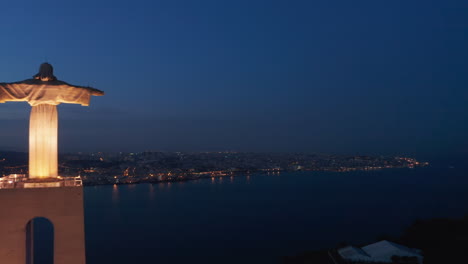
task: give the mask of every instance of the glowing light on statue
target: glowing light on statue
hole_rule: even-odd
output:
[[[63,103],[80,104],[84,106],[88,106],[92,95],[99,96],[104,95],[104,92],[93,88],[80,86],[75,86],[59,80],[53,75],[53,66],[47,63],[43,63],[40,67],[39,73],[34,76],[34,79],[28,79],[20,82],[10,83],[0,83],[0,103],[11,101],[26,101],[32,106],[30,118],[29,151],[29,178],[39,178],[58,177],[58,120],[57,105]]]
[[[29,149],[29,164],[30,178],[43,177],[58,177],[58,144],[57,140],[58,136],[58,116],[56,106],[47,104],[41,104],[36,106],[32,107],[31,111],[30,120]]]

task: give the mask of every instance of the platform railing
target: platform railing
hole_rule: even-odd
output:
[[[25,174],[11,174],[11,175],[0,177],[0,189],[30,188],[39,188],[62,187],[71,187],[82,186],[82,180],[80,176],[74,177],[63,177],[59,176],[55,178],[37,179],[31,179],[27,178]]]

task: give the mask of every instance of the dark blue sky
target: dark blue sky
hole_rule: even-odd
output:
[[[356,1],[340,0],[332,1],[214,0],[52,1],[17,1],[2,5],[0,29],[0,81],[9,82],[28,78],[37,72],[38,65],[46,60],[54,65],[56,77],[74,84],[89,85],[105,91],[106,96],[93,99],[90,108],[65,104],[59,107],[60,123],[60,147],[62,151],[135,151],[150,150],[205,151],[231,150],[240,151],[298,151],[317,152],[402,154],[430,156],[464,153],[468,150],[468,90],[468,1]],[[26,149],[29,106],[25,103],[0,104],[0,148]]]

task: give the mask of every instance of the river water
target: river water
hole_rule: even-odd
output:
[[[110,186],[97,186],[85,187],[85,209],[87,258],[88,264],[113,263],[229,263],[276,263],[280,256],[297,254],[304,251],[336,246],[339,242],[372,243],[381,235],[396,236],[415,220],[433,217],[459,217],[468,213],[468,176],[465,170],[446,167],[440,168],[392,169],[379,171],[335,173],[329,172],[304,172],[227,177],[175,183],[145,184]]]

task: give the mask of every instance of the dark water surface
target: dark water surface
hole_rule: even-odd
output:
[[[465,170],[442,168],[395,169],[381,171],[340,173],[306,172],[230,177],[175,183],[85,187],[85,199],[87,256],[88,264],[115,263],[230,263],[275,263],[280,255],[293,255],[308,250],[334,246],[343,241],[355,243],[372,242],[380,235],[397,235],[416,219],[436,217],[460,217],[468,212],[468,176]]]

